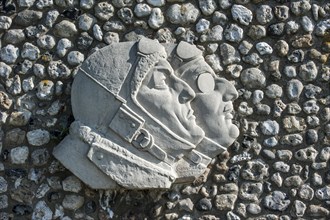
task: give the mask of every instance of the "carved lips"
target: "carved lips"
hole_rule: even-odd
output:
[[[233,107],[232,102],[230,102],[224,106],[224,110],[223,111],[225,115],[225,119],[233,119],[233,113],[232,115],[233,111]]]
[[[195,120],[196,118],[194,114],[194,111],[191,109],[188,110],[187,119],[190,120]]]

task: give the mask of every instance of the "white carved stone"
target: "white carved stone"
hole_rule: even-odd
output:
[[[196,46],[183,42],[176,44],[160,44],[154,40],[143,38],[136,42],[114,43],[95,52],[83,62],[73,82],[71,95],[72,109],[75,120],[70,127],[70,133],[54,150],[53,154],[61,163],[86,184],[95,189],[115,189],[119,188],[134,189],[170,188],[173,184],[183,182],[191,182],[207,171],[207,167],[212,159],[232,144],[239,134],[238,128],[232,123],[233,100],[239,95],[233,85],[225,79],[218,77],[204,59],[202,53]]]

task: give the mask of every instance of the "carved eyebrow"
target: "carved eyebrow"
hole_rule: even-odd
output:
[[[172,71],[167,68],[163,66],[155,66],[155,69],[160,70],[167,74],[167,75],[171,75],[172,73]]]

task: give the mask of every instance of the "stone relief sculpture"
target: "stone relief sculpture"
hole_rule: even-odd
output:
[[[192,103],[193,110],[196,117],[197,124],[202,127],[207,138],[215,143],[209,147],[195,149],[211,157],[220,153],[233,143],[240,133],[237,126],[232,123],[233,114],[232,116],[233,106],[232,101],[238,97],[238,94],[234,86],[227,80],[216,75],[213,70],[204,59],[201,51],[195,46],[183,41],[176,45],[167,45],[166,48],[168,48],[169,59],[177,75],[187,83],[194,91],[196,95]],[[209,148],[212,146],[218,146],[215,148]]]
[[[120,188],[135,189],[170,188],[173,183],[191,182],[204,173],[213,157],[225,150],[237,137],[239,132],[237,127],[232,123],[232,100],[237,99],[237,92],[232,84],[224,79],[217,77],[211,68],[205,61],[200,50],[196,47],[185,42],[162,45],[154,40],[143,38],[137,42],[126,42],[113,44],[101,49],[93,54],[81,65],[80,69],[73,82],[71,95],[72,109],[75,120],[70,127],[70,133],[54,150],[54,156],[66,167],[89,186],[95,189],[113,189]]]

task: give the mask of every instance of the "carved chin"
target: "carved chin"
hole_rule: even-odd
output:
[[[227,148],[228,147],[234,142],[239,135],[239,130],[237,126],[233,124],[232,124],[228,126],[223,126],[221,130],[220,129],[216,135],[215,133],[213,137],[208,137],[211,139],[222,146]]]
[[[229,142],[231,143],[228,143],[228,146],[223,146],[225,147],[229,147],[236,139],[239,135],[239,130],[237,126],[233,124],[232,125],[229,129],[229,134],[228,134],[230,138],[231,138],[233,139]]]

